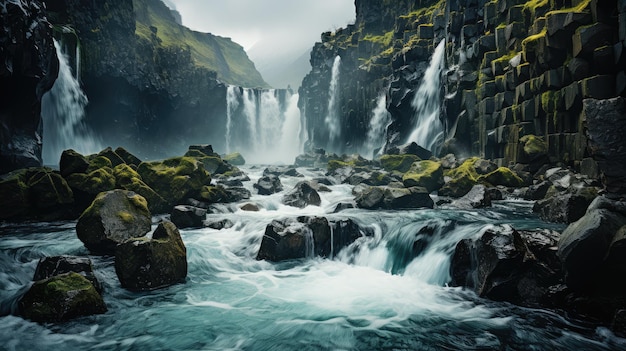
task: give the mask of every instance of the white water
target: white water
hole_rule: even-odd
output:
[[[411,104],[414,109],[414,114],[416,123],[412,132],[406,142],[415,142],[419,145],[431,151],[435,151],[437,144],[443,139],[444,127],[439,118],[441,102],[441,73],[444,67],[445,45],[445,40],[442,40],[435,50],[431,59],[430,64],[425,72],[424,76]]]
[[[298,94],[285,93],[284,101],[280,101],[280,91],[272,89],[268,90],[257,90],[244,88],[243,93],[239,93],[241,88],[230,86],[227,95],[227,124],[225,142],[227,152],[240,152],[248,163],[263,164],[276,163],[292,164],[296,156],[303,152],[303,144],[301,138],[301,118],[298,106]]]
[[[62,151],[72,149],[82,154],[90,154],[98,152],[102,149],[100,141],[85,124],[85,108],[89,102],[81,88],[78,80],[73,74],[68,57],[61,44],[56,41],[54,43],[59,61],[59,71],[58,76],[51,90],[42,96],[43,146],[42,156],[44,164],[49,165],[58,164]],[[80,56],[76,57],[76,68],[80,68]]]
[[[382,90],[377,99],[376,107],[373,109],[368,130],[367,137],[364,147],[363,154],[367,157],[374,157],[377,149],[380,155],[386,143],[386,132],[387,128],[391,122],[391,115],[386,108],[386,92]]]
[[[341,57],[338,54],[333,62],[329,92],[328,112],[324,121],[328,130],[329,146],[332,147],[334,142],[341,136],[341,123],[338,112],[339,106],[338,96],[339,92],[339,85],[341,61]]]
[[[354,201],[350,185],[333,185],[331,193],[320,193],[322,205],[299,209],[283,205],[279,199],[302,178],[280,177],[286,191],[270,196],[253,195],[250,201],[263,207],[258,213],[239,210],[238,204],[220,205],[206,217],[211,220],[231,219],[235,226],[222,230],[204,229],[180,230],[187,252],[189,272],[185,283],[151,292],[132,293],[122,289],[116,277],[113,258],[91,256],[97,276],[104,284],[103,296],[109,310],[106,314],[78,319],[64,323],[40,325],[6,313],[24,287],[28,286],[40,257],[61,254],[86,255],[87,251],[75,235],[75,222],[12,225],[0,224],[0,332],[1,348],[9,350],[154,350],[159,349],[208,350],[452,350],[460,348],[470,350],[598,350],[623,349],[625,343],[604,330],[595,331],[571,324],[549,311],[525,309],[483,300],[462,289],[446,287],[450,256],[458,240],[477,236],[491,226],[509,223],[521,230],[546,225],[530,215],[532,203],[504,204],[493,209],[469,211],[447,210],[374,211],[353,209],[334,214],[333,210],[338,203]],[[306,259],[275,263],[255,260],[266,227],[273,219],[302,216],[325,216],[332,221],[350,218],[374,234],[359,239],[332,259],[311,258],[314,247],[309,246]],[[263,168],[244,168],[252,180],[244,184],[249,189],[262,176]],[[323,176],[322,172],[299,168],[307,178]],[[421,253],[413,252],[417,241],[425,246]]]

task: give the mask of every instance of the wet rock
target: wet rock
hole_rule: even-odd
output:
[[[414,163],[421,160],[418,156],[411,154],[403,154],[401,155],[385,155],[381,156],[379,160],[382,166],[386,171],[391,172],[396,171],[402,173],[404,173],[408,171]]]
[[[222,219],[224,220],[216,221],[205,221],[203,226],[213,229],[219,230],[232,228],[234,225],[234,223],[228,219]]]
[[[259,195],[270,195],[279,192],[283,190],[282,184],[277,176],[271,175],[267,175],[269,176],[264,176],[260,178],[256,184],[254,184],[254,188],[257,189]]]
[[[102,286],[93,272],[93,268],[91,260],[87,257],[67,256],[54,256],[52,257],[45,257],[40,259],[36,268],[33,280],[36,281],[44,280],[59,275],[72,272],[78,273],[92,283],[98,292],[102,292]]]
[[[297,171],[297,169],[293,167],[283,166],[272,166],[274,167],[269,167],[263,170],[263,176],[270,176],[268,175],[280,176],[303,177],[303,175]]]
[[[121,147],[119,147],[115,149],[114,153],[122,159],[124,163],[130,166],[138,167],[139,165],[142,161],[137,157],[129,152],[125,149]]]
[[[74,272],[64,273],[47,279],[36,281],[19,301],[18,306],[20,315],[27,319],[37,322],[45,323],[66,321],[78,317],[104,313],[108,310],[101,296],[92,283],[80,274]]]
[[[333,211],[333,213],[337,213],[345,210],[355,208],[355,205],[351,203],[339,203],[335,208]]]
[[[84,211],[77,222],[76,229],[78,237],[91,252],[99,254],[113,254],[116,246],[130,238],[141,237],[151,230],[151,215],[148,209],[146,200],[141,196],[133,192],[122,190],[114,190],[99,194],[89,208]]]
[[[337,254],[340,250],[366,233],[352,220],[340,221],[333,223],[322,217],[299,217],[295,219],[274,220],[266,228],[257,259],[277,262],[291,259],[318,257],[330,257]]]
[[[533,207],[533,212],[538,214],[541,219],[552,222],[569,224],[581,218],[593,200],[597,195],[599,189],[592,187],[570,187],[568,190],[554,194],[536,202]]]
[[[161,222],[150,238],[146,237],[128,239],[115,248],[115,270],[122,286],[128,290],[139,291],[153,290],[169,286],[184,281],[187,275],[187,268],[186,249],[179,232],[175,225],[170,222]]]
[[[170,208],[168,205],[167,201],[145,183],[143,181],[140,175],[130,166],[126,164],[120,164],[114,168],[112,173],[116,181],[116,188],[132,191],[144,197],[147,201],[149,210],[153,213],[166,213]]]
[[[233,153],[223,156],[223,160],[231,164],[236,166],[240,166],[245,165],[245,160],[244,158],[240,153],[236,152],[237,153]]]
[[[400,188],[388,186],[366,186],[359,190],[355,200],[358,207],[366,209],[403,209],[426,208],[434,208],[434,202],[430,197],[428,192],[425,188],[421,187]]]
[[[405,174],[402,178],[403,183],[405,187],[419,186],[426,188],[429,193],[437,190],[444,185],[443,172],[440,162],[425,160],[421,161],[415,162]]]
[[[487,183],[495,186],[516,187],[520,187],[524,185],[524,180],[521,178],[514,172],[510,169],[506,167],[500,167],[486,174],[479,176],[478,181]]]
[[[62,151],[59,165],[60,173],[64,178],[74,173],[85,173],[89,167],[89,163],[86,157],[75,151],[71,149]]]
[[[613,201],[600,197],[590,207],[586,214],[577,221],[569,225],[562,233],[558,246],[558,254],[563,264],[563,268],[566,274],[566,283],[572,290],[585,292],[600,291],[606,294],[615,291],[626,292],[626,283],[620,278],[626,271],[626,254],[624,250],[626,242],[626,214],[619,212],[613,211],[608,204]]]
[[[475,185],[467,194],[462,197],[458,199],[453,201],[450,205],[452,207],[462,209],[470,209],[487,207],[491,207],[491,197],[487,189],[484,185]]]
[[[207,210],[187,205],[179,205],[174,207],[170,216],[170,220],[176,227],[181,229],[188,228],[199,228],[203,226],[203,222],[206,218]]]
[[[283,196],[282,202],[286,205],[301,208],[303,208],[309,205],[317,206],[321,206],[321,199],[318,193],[311,184],[311,183],[307,181],[303,181],[296,184],[294,188],[288,193]]]
[[[241,210],[251,212],[258,212],[260,209],[258,205],[256,204],[251,203],[247,203],[240,206],[240,208]]]
[[[386,153],[390,155],[413,155],[417,156],[420,160],[427,160],[433,156],[431,152],[414,142],[411,142],[406,144],[394,147],[388,149]]]

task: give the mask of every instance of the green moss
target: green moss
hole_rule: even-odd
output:
[[[125,211],[119,211],[117,214],[118,217],[124,222],[128,223],[132,223],[134,219],[134,217],[129,212]]]
[[[478,179],[479,175],[475,169],[474,165],[479,159],[478,157],[474,157],[468,159],[462,163],[459,167],[450,170],[445,173],[446,176],[453,178],[459,178],[463,176],[467,176],[468,177],[475,182]]]
[[[376,43],[383,46],[383,47],[387,47],[391,45],[393,39],[394,33],[393,29],[390,31],[386,32],[382,35],[377,35],[367,34],[363,39],[364,41],[368,41]]]
[[[546,13],[546,18],[549,16],[556,14],[562,13],[581,12],[588,10],[588,8],[591,2],[591,0],[583,0],[577,6],[573,6],[573,7],[556,10],[550,11]]]
[[[468,193],[472,188],[473,186],[477,184],[476,180],[472,178],[469,174],[464,173],[459,176],[450,180],[439,190],[438,194],[442,196],[461,197]]]
[[[109,167],[103,167],[87,174],[79,173],[72,174],[67,178],[67,182],[71,187],[87,193],[94,195],[98,193],[115,189],[116,185],[116,180],[113,174],[113,170]]]
[[[411,167],[414,162],[421,161],[421,159],[415,155],[405,154],[403,155],[384,155],[380,157],[380,162],[382,167],[386,170],[390,172],[396,171],[402,173],[407,172]]]
[[[241,154],[237,152],[223,156],[223,160],[233,165],[242,166],[240,165],[245,165],[245,160]]]
[[[329,159],[327,168],[329,172],[333,172],[336,170],[340,168],[349,167],[355,167],[355,163],[353,162],[347,162],[339,160],[330,160]]]
[[[528,155],[532,157],[536,155],[547,154],[548,150],[548,146],[546,142],[540,137],[533,135],[525,135],[518,140],[523,144],[524,152]]]
[[[538,44],[539,40],[540,40],[544,39],[547,33],[547,29],[544,28],[541,32],[534,35],[529,36],[522,40],[522,46],[524,53],[528,50],[535,50]]]
[[[413,163],[409,170],[404,175],[402,178],[403,183],[405,187],[419,186],[424,187],[430,192],[437,190],[444,184],[443,177],[443,170],[440,162],[428,160],[424,160]]]
[[[87,173],[89,173],[95,170],[105,167],[112,168],[112,163],[107,157],[101,156],[97,156],[89,161],[89,166],[86,172]]]
[[[538,8],[549,6],[549,0],[530,0],[524,4],[523,12],[528,12],[531,16],[533,19],[535,16],[536,12]]]
[[[512,171],[508,168],[504,167],[500,167],[489,174],[483,175],[478,178],[478,181],[482,183],[486,183],[490,185],[496,186],[500,185],[508,187],[518,187],[523,186],[524,183],[523,180]]]

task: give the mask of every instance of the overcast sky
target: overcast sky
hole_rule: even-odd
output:
[[[174,5],[181,15],[184,25],[194,30],[211,33],[220,36],[229,37],[249,51],[254,45],[267,47],[272,46],[274,50],[292,48],[296,51],[312,47],[315,42],[320,40],[320,34],[325,31],[341,28],[354,21],[355,15],[354,0],[166,0]]]

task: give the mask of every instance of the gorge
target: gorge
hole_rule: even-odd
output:
[[[118,350],[160,349],[261,350],[325,349],[418,350],[463,349],[498,350],[620,350],[626,348],[625,228],[626,140],[626,1],[568,0],[440,0],[354,1],[356,18],[346,27],[323,33],[310,52],[311,69],[296,90],[269,87],[241,46],[227,38],[186,29],[177,13],[159,0],[55,1],[1,0],[0,83],[4,96],[0,109],[0,341],[7,350],[64,348]]]

